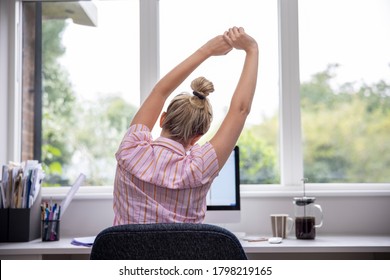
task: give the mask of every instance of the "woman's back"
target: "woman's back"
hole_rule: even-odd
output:
[[[149,129],[142,125],[132,125],[124,138],[116,155],[118,164],[115,182],[114,199],[114,209],[115,217],[114,224],[177,222],[189,222],[198,223],[203,221],[206,209],[205,199],[211,183],[218,173],[219,167],[215,152],[211,144],[207,143],[203,146],[195,145],[187,152],[180,143],[165,137],[160,137],[153,142]]]

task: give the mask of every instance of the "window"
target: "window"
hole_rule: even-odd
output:
[[[214,36],[221,34],[228,28],[234,26],[241,26],[258,41],[260,49],[259,74],[256,93],[251,112],[239,141],[240,148],[241,176],[241,183],[259,184],[280,183],[278,140],[279,89],[278,85],[279,73],[278,65],[277,18],[277,1],[239,0],[218,0],[214,1],[200,0],[161,0],[160,5],[160,70],[161,76],[165,74],[190,54]],[[213,108],[214,116],[213,124],[208,134],[202,137],[203,141],[210,139],[210,135],[214,133],[223,119],[230,104],[230,100],[241,73],[245,54],[241,51],[232,51],[225,57],[217,57],[209,59],[196,70],[178,89],[176,94],[189,91],[191,81],[198,76],[204,76],[214,83],[215,92],[209,95]]]
[[[45,183],[50,186],[57,185],[70,185],[81,171],[87,175],[87,185],[112,185],[114,179],[116,163],[114,155],[136,109],[139,105],[140,96],[139,91],[139,14],[138,1],[124,1],[74,2],[25,2],[23,6],[24,25],[24,53],[34,49],[27,39],[35,40],[36,52],[23,59],[26,78],[31,65],[38,66],[37,58],[41,57],[42,85],[35,85],[35,95],[41,95],[41,100],[23,110],[24,121],[22,147],[24,159],[31,159],[31,149],[28,144],[34,142],[34,146],[41,148],[34,152],[34,157],[40,159],[44,164],[46,174]],[[31,115],[35,115],[35,125],[41,126],[41,131],[35,131],[35,135],[41,133],[41,138],[31,141],[28,125],[32,123]],[[24,93],[23,102],[27,106],[30,94],[28,90],[34,83],[30,82],[23,85]],[[43,112],[31,109],[39,108],[39,102]],[[32,22],[37,24],[28,25]]]
[[[47,185],[66,185],[71,183],[79,172],[87,173],[88,185],[112,185],[115,166],[114,152],[136,108],[158,78],[163,75],[207,40],[231,26],[242,26],[258,40],[260,48],[260,68],[257,91],[251,114],[240,140],[242,165],[242,184],[279,184],[283,186],[298,185],[303,175],[312,183],[355,183],[383,183],[387,189],[390,179],[390,161],[385,155],[389,154],[390,124],[389,38],[385,35],[390,26],[388,14],[389,4],[386,0],[358,1],[347,4],[334,1],[284,0],[272,1],[242,0],[180,0],[54,1],[41,1],[41,9],[35,1],[15,1],[23,6],[23,82],[22,160],[41,157],[47,166]],[[216,57],[205,62],[176,92],[189,91],[190,80],[202,74],[214,82],[216,90],[211,96],[215,114],[214,125],[204,139],[209,139],[225,113],[242,67],[244,53],[233,51],[225,57]],[[20,121],[16,113],[7,128],[10,136],[0,136],[1,143],[8,143],[12,151],[6,160],[15,160],[18,138],[13,120]],[[89,23],[79,21],[77,11],[85,11],[91,3],[96,9],[98,25],[94,26],[93,13],[80,13],[89,15]],[[11,84],[8,103],[17,108],[17,86]],[[33,145],[41,132],[40,146]],[[149,51],[148,39],[156,44]],[[44,73],[41,80],[31,73]],[[41,70],[39,68],[39,53],[42,57]],[[16,58],[13,68],[18,68]]]
[[[386,35],[390,27],[390,5],[389,1],[376,0],[372,1],[319,1],[299,0],[299,14],[301,94],[301,105],[303,136],[304,164],[304,172],[311,182],[324,183],[381,183],[390,182],[390,158],[386,155],[390,154],[390,37]]]

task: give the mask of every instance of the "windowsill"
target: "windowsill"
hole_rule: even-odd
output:
[[[327,197],[331,196],[344,197],[371,196],[390,196],[390,184],[306,184],[306,196]],[[303,192],[302,186],[292,186],[270,185],[241,185],[241,197],[281,197],[302,196]]]
[[[333,196],[342,197],[351,197],[368,196],[372,197],[381,196],[390,196],[390,184],[306,184],[306,196],[327,197]],[[241,185],[241,197],[245,198],[266,197],[283,197],[302,196],[302,187],[300,186],[263,185]],[[89,187],[80,187],[74,198],[77,199],[96,200],[99,199],[113,199],[113,186],[91,186]],[[46,187],[42,189],[42,197],[45,199],[62,200],[66,195],[70,188],[71,187]]]

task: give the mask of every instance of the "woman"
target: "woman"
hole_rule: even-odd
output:
[[[241,28],[233,27],[223,34],[210,40],[172,70],[157,83],[132,120],[130,127],[123,139],[116,156],[118,162],[114,187],[114,225],[136,223],[173,223],[177,222],[200,223],[204,220],[206,208],[206,195],[212,182],[229,157],[238,139],[250,110],[256,85],[258,66],[258,47],[256,41]],[[151,131],[159,116],[168,97],[196,68],[208,58],[227,54],[233,48],[245,51],[246,55],[242,73],[231,100],[230,108],[219,129],[209,142],[200,147],[196,143],[209,129],[212,117],[212,110],[207,96],[214,91],[213,83],[202,77],[195,79],[191,84],[193,94],[180,94],[173,99],[165,112],[161,113],[160,124],[162,130],[161,135],[157,140],[152,140]]]

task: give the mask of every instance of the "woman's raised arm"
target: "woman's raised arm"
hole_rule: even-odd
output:
[[[234,27],[225,32],[224,37],[227,42],[236,49],[243,50],[246,52],[245,60],[241,75],[231,100],[230,106],[227,114],[216,134],[210,141],[215,149],[219,163],[220,169],[223,166],[234,148],[243,128],[248,115],[250,111],[256,87],[258,70],[258,47],[257,43],[252,37],[245,33],[243,28]]]
[[[168,97],[199,65],[211,56],[226,55],[232,48],[225,39],[223,35],[219,35],[210,40],[164,76],[155,86],[134,117],[131,124],[145,124],[151,131],[161,112],[165,102]]]

